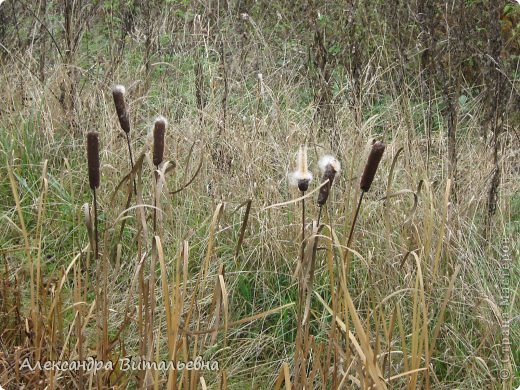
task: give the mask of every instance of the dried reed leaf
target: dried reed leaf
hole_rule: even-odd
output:
[[[292,386],[290,378],[290,372],[289,367],[287,362],[284,362],[280,368],[279,374],[275,383],[274,388],[275,390],[279,390],[281,387],[282,383],[285,383],[285,389],[287,390],[291,390]]]
[[[321,189],[321,187],[325,186],[328,182],[324,182],[320,184],[320,186],[303,196],[297,198],[290,201],[284,202],[279,203],[264,207],[259,211],[265,211],[272,208],[284,206],[296,203],[304,199],[306,199]]]
[[[264,312],[251,316],[245,317],[239,320],[230,322],[229,321],[228,328],[229,329],[235,326],[251,322],[270,315],[282,310],[286,309],[294,305],[296,303],[292,302]],[[183,332],[188,335],[200,335],[214,332],[216,328],[216,330],[220,331],[225,330],[225,326],[221,326],[221,327],[204,330],[191,331],[184,329]]]
[[[454,289],[455,282],[458,274],[462,265],[458,264],[455,269],[450,280],[449,284],[444,296],[440,309],[437,321],[432,334],[430,343],[430,348],[429,352],[431,357],[435,350],[436,346],[436,342],[442,325],[444,321],[444,317],[445,311],[451,295]]]
[[[243,220],[240,231],[239,238],[236,245],[235,250],[235,258],[237,258],[244,238],[251,207],[252,201],[253,200],[249,199],[237,208],[238,209],[244,205],[246,205],[246,209],[245,211]]]
[[[224,332],[226,335],[228,331],[229,321],[229,304],[228,299],[229,301],[227,290],[225,283],[223,274],[218,275],[221,290],[223,306],[224,306]]]
[[[167,334],[168,350],[172,351],[174,347],[175,340],[172,339],[173,332],[172,325],[172,320],[173,320],[168,283],[167,273],[162,242],[159,236],[155,236],[154,240],[161,271],[161,279],[162,295],[162,299],[166,314],[166,322]]]

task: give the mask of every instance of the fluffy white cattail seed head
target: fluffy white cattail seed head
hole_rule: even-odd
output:
[[[303,192],[307,190],[310,182],[311,182],[313,177],[311,172],[308,169],[307,153],[307,149],[306,145],[301,144],[299,149],[297,159],[297,170],[291,173],[290,177],[290,181],[291,185],[298,186],[299,190]]]
[[[318,162],[318,166],[322,174],[324,174],[327,169],[329,165],[334,169],[335,173],[339,173],[341,170],[341,165],[337,159],[334,156],[330,155],[323,155]]]
[[[325,155],[319,159],[318,165],[322,173],[322,183],[327,183],[321,187],[318,197],[318,204],[320,207],[324,205],[328,198],[332,184],[333,184],[336,174],[340,172],[341,168],[339,161],[334,157],[330,155]]]
[[[115,85],[112,90],[113,93],[120,94],[124,95],[126,92],[126,88],[122,85]]]

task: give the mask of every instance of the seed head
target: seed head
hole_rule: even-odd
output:
[[[165,118],[160,116],[155,119],[153,138],[154,136],[153,159],[153,165],[158,166],[162,163],[164,154],[164,138],[167,122]]]
[[[130,133],[130,126],[129,117],[125,100],[124,96],[126,91],[124,85],[117,85],[113,87],[112,92],[115,106],[121,128],[126,133]]]
[[[361,179],[360,183],[360,187],[363,191],[367,192],[370,188],[373,181],[379,164],[382,158],[385,149],[385,145],[382,141],[378,141],[373,144],[366,164]]]
[[[341,165],[337,159],[334,156],[330,155],[323,155],[318,162],[318,166],[322,174],[324,174],[327,169],[328,166],[331,165],[333,170],[337,173],[339,173],[341,169]]]
[[[309,184],[312,180],[313,176],[311,172],[308,170],[307,155],[307,149],[306,145],[301,144],[299,149],[297,159],[297,170],[291,173],[290,177],[290,181],[292,185],[297,185],[300,191],[304,192],[307,191]]]
[[[340,172],[341,166],[338,160],[334,157],[330,155],[326,155],[319,159],[318,165],[323,174],[322,179],[322,183],[327,183],[321,187],[318,197],[318,205],[323,206],[326,202],[328,198],[331,188],[335,178],[336,174]]]
[[[87,135],[87,151],[88,169],[90,189],[94,189],[99,187],[100,181],[100,174],[99,170],[100,166],[99,153],[99,138],[97,132],[89,132]]]

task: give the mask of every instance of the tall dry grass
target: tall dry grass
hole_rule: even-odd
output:
[[[2,159],[0,247],[0,321],[0,384],[6,388],[99,388],[111,386],[137,388],[436,388],[510,388],[518,383],[518,262],[506,262],[518,254],[518,137],[514,130],[519,120],[511,104],[500,119],[500,158],[487,158],[497,150],[480,136],[488,102],[479,91],[461,83],[455,122],[445,111],[445,90],[421,92],[423,73],[394,60],[394,37],[390,32],[363,36],[383,44],[361,46],[366,52],[352,59],[350,71],[344,73],[327,51],[329,35],[315,34],[314,46],[307,44],[301,31],[289,31],[287,41],[280,40],[276,28],[286,28],[256,14],[230,15],[230,8],[206,8],[197,18],[180,17],[173,6],[160,13],[156,7],[135,16],[133,28],[119,30],[114,21],[117,9],[64,9],[68,16],[65,59],[54,53],[39,58],[36,45],[4,45],[0,83],[5,103],[0,109],[0,135]],[[141,356],[150,361],[193,359],[198,356],[219,361],[219,370],[62,371],[22,369],[25,357],[31,361],[99,359],[117,361],[124,357]],[[287,177],[294,169],[294,151],[307,144],[309,170],[319,179],[318,159],[331,152],[341,164],[341,170],[305,187],[290,187]],[[91,130],[99,133],[100,180],[95,192],[97,207],[91,201],[84,136]],[[498,165],[501,173],[496,213],[488,217],[489,182]],[[385,141],[386,149],[376,169],[364,169],[375,140]],[[447,156],[453,153],[452,129],[456,122],[457,175],[452,174]],[[115,107],[112,85],[125,84],[124,101]],[[48,14],[45,23],[59,47],[62,39]],[[513,102],[518,90],[512,74],[505,90]],[[91,36],[120,34],[124,38],[98,42]],[[109,56],[94,59],[91,45]],[[511,296],[503,303],[504,286],[508,279]],[[313,46],[314,66],[303,57]],[[159,113],[168,119],[168,127],[154,120]],[[281,17],[291,18],[291,11],[279,6]],[[75,29],[72,18],[89,19]],[[97,220],[98,239],[92,228]],[[503,325],[511,317],[509,330]]]

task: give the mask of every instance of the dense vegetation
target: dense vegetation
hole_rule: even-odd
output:
[[[519,112],[520,6],[514,1],[456,0],[280,1],[92,0],[39,1],[9,0],[0,3],[0,317],[0,385],[6,388],[87,388],[91,387],[222,388],[364,388],[507,389],[520,386],[519,265]],[[21,366],[23,361],[103,359],[143,356],[147,360],[188,360],[198,356],[219,362],[219,370],[167,371],[116,369],[106,372],[31,370]],[[301,143],[307,145],[309,168],[314,178],[305,192],[290,184]],[[369,191],[361,191],[360,180],[375,140],[387,145]],[[100,187],[89,181],[86,146],[87,132],[99,133]],[[113,100],[113,86],[121,83],[130,128],[121,127]],[[157,128],[163,124],[157,114],[166,118],[164,159],[157,159]],[[320,208],[316,197],[325,189],[331,193]],[[328,164],[319,172],[318,160],[329,153]]]

